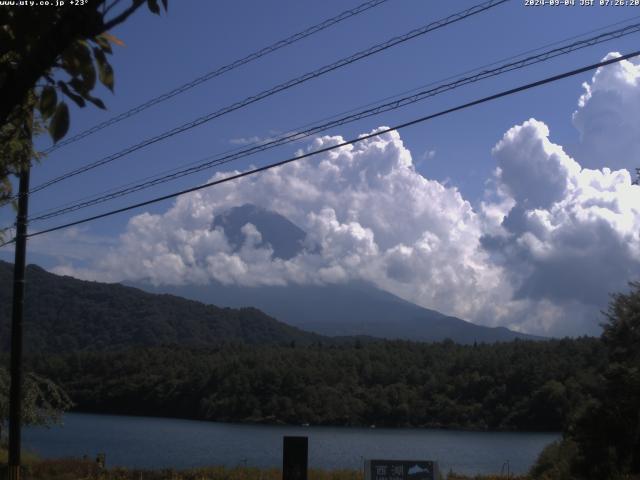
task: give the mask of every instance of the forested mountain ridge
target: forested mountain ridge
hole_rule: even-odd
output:
[[[368,324],[366,318],[370,319],[372,328],[361,331],[335,328],[332,335],[310,332],[293,322],[284,323],[254,307],[223,308],[170,294],[150,292],[129,286],[79,280],[72,277],[55,275],[35,265],[28,265],[26,275],[25,320],[26,350],[56,352],[86,350],[97,351],[142,346],[148,347],[171,344],[190,347],[208,347],[224,342],[238,342],[252,344],[282,344],[294,342],[303,345],[320,342],[327,344],[350,342],[358,338],[365,342],[377,335],[384,339],[392,326],[414,327],[416,341],[435,341],[450,338],[460,343],[507,341],[520,335],[503,328],[487,328],[434,312],[429,321],[405,312],[426,310],[380,291],[372,296],[370,287],[357,285],[317,288],[310,296],[303,286],[292,286],[288,295],[281,291],[273,293],[275,304],[299,303],[291,312],[303,317],[323,308],[329,313],[325,321],[329,326],[335,324],[340,310],[359,309],[358,323]],[[0,260],[0,351],[6,351],[9,344],[13,265]],[[188,297],[189,289],[199,293],[199,286],[184,286],[179,291]],[[383,329],[376,329],[382,315],[388,319]],[[262,297],[252,297],[250,288],[244,291],[249,302]],[[432,331],[432,337],[418,335],[417,331]],[[300,299],[310,302],[305,312],[301,307]],[[403,312],[404,320],[395,317],[400,308]],[[209,285],[207,291],[216,290],[215,285]],[[220,287],[221,291],[231,294],[231,290]],[[238,299],[238,291],[233,291],[233,297]]]
[[[26,339],[27,367],[63,386],[81,411],[194,418],[209,420],[298,424],[408,426],[508,430],[561,430],[589,396],[607,364],[603,343],[594,338],[459,345],[450,340],[436,343],[424,343],[350,338],[348,343],[292,328],[255,309],[223,309],[169,295],[150,294],[131,287],[85,281],[54,275],[36,266],[27,267]],[[4,352],[9,341],[12,265],[0,261],[0,339]]]
[[[85,350],[97,351],[126,348],[134,346],[157,346],[171,344],[196,347],[211,346],[225,342],[235,342],[251,344],[287,344],[293,342],[301,345],[330,340],[317,334],[309,333],[287,325],[254,308],[220,308],[166,294],[151,294],[135,288],[121,285],[86,281],[54,275],[35,265],[29,265],[26,272],[25,323],[25,347],[27,351],[50,352],[63,352]],[[9,345],[13,270],[13,264],[0,261],[0,350],[6,351]]]

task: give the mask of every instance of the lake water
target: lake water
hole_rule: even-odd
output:
[[[467,474],[486,473],[499,473],[508,460],[510,472],[523,473],[527,471],[545,446],[560,437],[555,433],[515,433],[471,432],[451,430],[273,426],[230,424],[173,419],[72,413],[65,416],[64,425],[51,428],[26,428],[23,433],[24,447],[45,457],[95,455],[102,452],[106,453],[107,465],[146,468],[185,468],[211,465],[273,467],[282,467],[282,437],[286,435],[303,435],[309,438],[309,468],[337,469],[342,468],[362,469],[363,459],[414,459],[437,460],[443,472],[454,471]]]

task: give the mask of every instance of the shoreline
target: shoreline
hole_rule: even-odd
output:
[[[457,426],[394,426],[374,425],[324,424],[290,424],[282,422],[240,421],[209,420],[190,417],[163,416],[129,413],[109,413],[87,410],[76,410],[72,409],[64,414],[85,415],[95,415],[103,417],[109,416],[116,417],[124,417],[141,418],[163,420],[174,420],[224,425],[245,426],[283,427],[294,428],[335,428],[359,430],[389,430],[393,431],[406,430],[414,431],[427,430],[450,432],[505,434],[520,434],[561,435],[562,431],[528,430],[518,430],[502,429],[496,430],[486,429],[468,428]]]
[[[546,446],[560,438],[559,434],[508,432],[495,433],[426,429],[356,428],[349,427],[260,425],[219,423],[157,417],[150,417],[71,413],[63,418],[64,427],[42,428],[30,428],[24,432],[24,446],[46,458],[106,454],[107,464],[142,469],[172,468],[182,469],[212,465],[223,465],[230,467],[246,464],[265,468],[280,467],[282,463],[282,436],[307,436],[309,440],[309,466],[325,469],[361,469],[363,458],[416,459],[431,459],[439,461],[442,471],[453,470],[467,475],[499,473],[503,463],[510,460],[512,471],[521,474],[526,473]]]

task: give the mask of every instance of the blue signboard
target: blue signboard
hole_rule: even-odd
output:
[[[440,474],[437,462],[431,461],[415,460],[367,460],[365,464],[365,480],[440,480]]]

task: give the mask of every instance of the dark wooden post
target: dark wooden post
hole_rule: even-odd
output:
[[[22,383],[23,379],[22,364],[24,303],[27,228],[31,153],[29,148],[29,156],[23,159],[19,177],[18,210],[16,223],[15,251],[12,308],[10,371],[11,382],[10,387],[9,412],[9,440],[8,473],[9,480],[20,480],[21,450],[22,398]],[[23,127],[24,140],[31,143],[33,115],[29,113]]]
[[[308,438],[300,436],[285,436],[283,439],[283,480],[307,480],[308,472]]]
[[[29,179],[29,166],[23,168],[20,175],[16,240],[15,251],[11,341],[11,375],[10,398],[9,427],[9,457],[8,468],[10,480],[20,480],[21,450],[22,396],[22,357],[25,272],[27,220]]]

